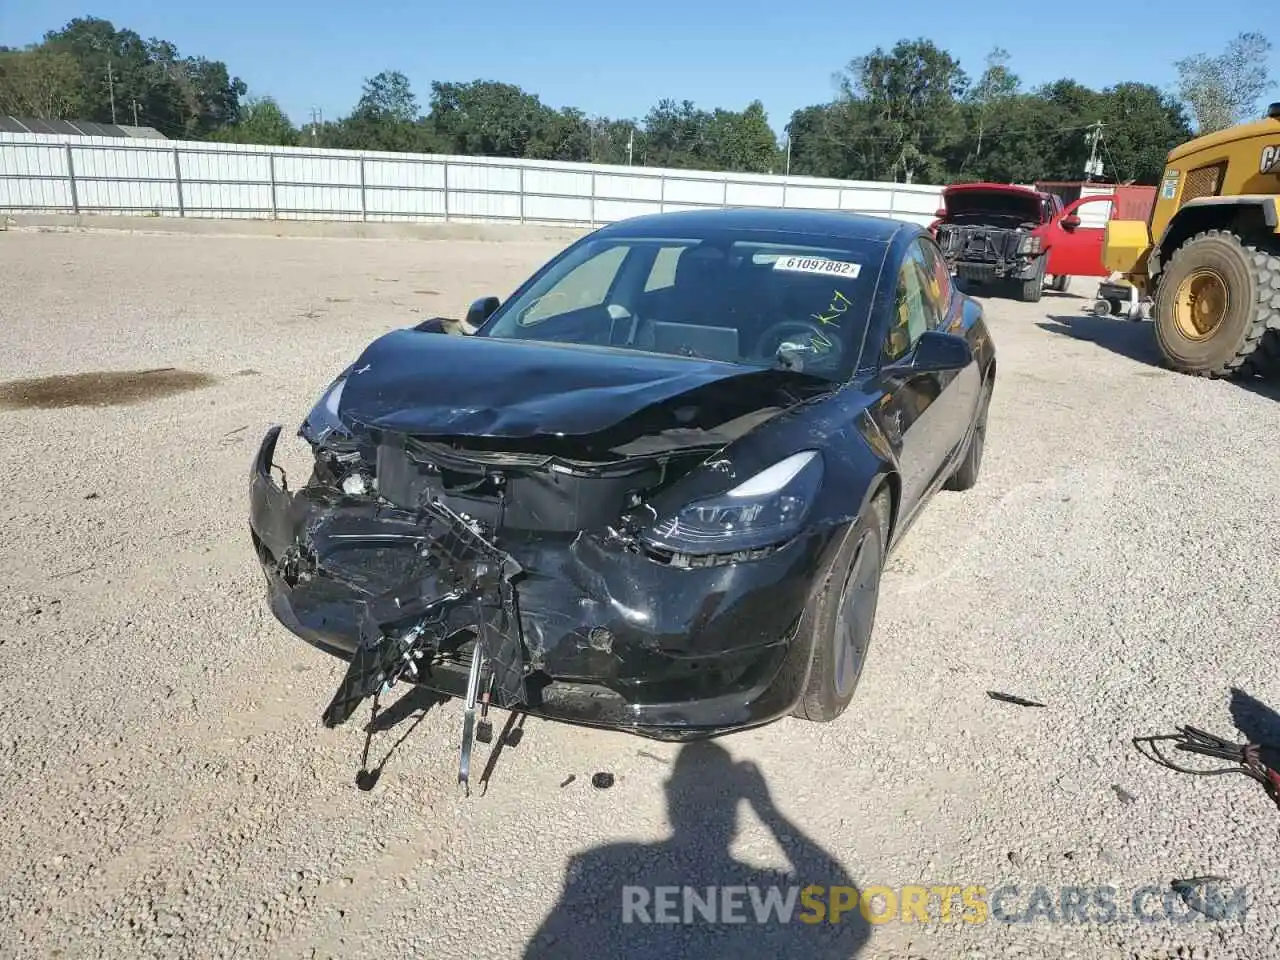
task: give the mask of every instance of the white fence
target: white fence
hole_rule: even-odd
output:
[[[311,220],[505,222],[594,226],[647,213],[692,208],[747,206],[840,210],[893,217],[927,226],[940,202],[941,188],[930,186],[475,157],[276,147],[180,141],[133,140],[41,134],[0,134],[0,212],[152,215],[189,217]]]

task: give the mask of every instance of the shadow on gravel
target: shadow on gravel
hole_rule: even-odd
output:
[[[388,761],[432,708],[448,701],[449,697],[422,687],[412,687],[386,709],[376,711],[365,728],[366,736],[360,770],[356,777],[356,785],[363,791],[371,790],[377,783]],[[417,711],[417,716],[387,751],[380,761],[372,768],[368,766],[369,753],[375,734],[388,732]]]
[[[1238,688],[1232,686],[1229,708],[1234,726],[1248,741],[1262,745],[1261,756],[1264,763],[1273,769],[1280,770],[1280,713]]]
[[[1149,322],[1088,315],[1050,316],[1035,325],[1049,332],[1079,340],[1092,342],[1112,352],[1154,368],[1144,376],[1176,375],[1164,363]],[[1271,378],[1235,379],[1230,381],[1233,386],[1272,400],[1280,401],[1280,376]]]
[[[786,819],[774,805],[761,772],[751,763],[736,763],[719,743],[704,741],[682,747],[665,788],[672,837],[652,844],[617,843],[570,857],[562,897],[525,950],[526,960],[607,955],[652,960],[659,958],[819,958],[830,960],[854,958],[868,941],[869,927],[859,908],[860,894],[840,864]],[[758,869],[732,858],[730,847],[736,836],[738,808],[742,800],[750,804],[790,861],[793,872]],[[830,907],[838,893],[832,887],[842,887],[844,914],[830,923]],[[802,899],[799,891],[810,884],[826,888],[816,898]],[[789,922],[778,921],[788,902],[793,901]]]
[[[1247,381],[1237,381],[1238,385],[1248,391],[1280,403],[1280,376],[1274,376],[1269,379],[1258,379]]]
[[[1037,322],[1037,326],[1049,332],[1079,340],[1092,342],[1109,351],[1150,366],[1163,369],[1163,364],[1150,323],[1080,314],[1078,315],[1049,316],[1046,321]]]

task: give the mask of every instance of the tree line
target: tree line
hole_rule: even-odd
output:
[[[220,61],[181,55],[173,43],[140,35],[99,18],[77,18],[23,49],[0,47],[0,114],[150,125],[169,137],[247,143],[476,155],[939,184],[961,181],[1031,182],[1038,179],[1083,179],[1091,160],[1101,162],[1102,180],[1155,184],[1169,149],[1191,138],[1255,116],[1261,97],[1274,87],[1266,66],[1272,44],[1260,33],[1241,33],[1219,54],[1199,53],[1174,62],[1178,83],[1172,92],[1138,80],[1096,90],[1067,78],[1028,89],[1011,67],[1009,53],[995,47],[974,76],[949,52],[927,39],[907,39],[852,59],[838,75],[832,99],[794,111],[779,140],[759,99],[740,110],[700,108],[688,100],[662,99],[641,119],[609,119],[568,107],[557,109],[517,85],[492,81],[432,82],[425,110],[404,73],[389,69],[365,80],[359,99],[346,117],[293,121],[271,96],[256,95]]]

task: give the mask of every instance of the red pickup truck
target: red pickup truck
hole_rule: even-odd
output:
[[[1103,226],[1084,226],[1078,211],[1088,203],[1111,203],[1117,198],[1112,194],[1082,197],[1065,206],[1056,194],[1008,184],[972,183],[952,185],[943,191],[943,205],[931,228],[952,271],[971,289],[993,285],[1012,287],[1019,299],[1030,302],[1039,301],[1047,276],[1053,276],[1052,288],[1064,292],[1071,276],[1108,276],[1102,262]]]

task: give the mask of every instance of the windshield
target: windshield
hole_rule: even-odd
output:
[[[593,346],[702,358],[743,365],[797,369],[834,379],[847,379],[857,362],[884,247],[883,243],[774,233],[749,235],[737,230],[730,235],[687,238],[615,236],[589,238],[563,252],[526,288],[501,307],[478,334],[483,336]]]

